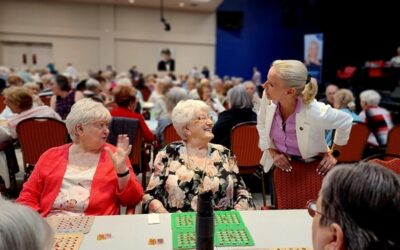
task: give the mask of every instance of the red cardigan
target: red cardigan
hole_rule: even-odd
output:
[[[155,140],[155,136],[154,135],[149,128],[146,123],[143,116],[140,114],[133,112],[130,110],[126,108],[121,107],[117,107],[113,109],[110,112],[113,117],[122,117],[138,119],[139,121],[140,127],[143,133],[144,140],[149,143],[150,143]]]
[[[66,144],[61,146],[52,148],[46,151],[37,162],[33,171],[27,182],[23,186],[23,188],[17,200],[18,203],[26,205],[38,212],[44,217],[48,215],[60,190],[67,165],[70,144]],[[124,206],[135,205],[141,201],[143,194],[143,189],[140,183],[136,179],[135,175],[132,170],[129,160],[127,159],[126,164],[130,172],[130,179],[124,190],[118,191],[118,181],[115,169],[111,159],[103,148],[100,156],[98,165],[94,175],[91,187],[89,203],[84,215],[118,215],[120,212],[120,205]],[[112,145],[106,144],[113,152],[116,148]]]

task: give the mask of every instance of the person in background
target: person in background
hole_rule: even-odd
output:
[[[90,78],[86,80],[85,84],[85,88],[86,88],[83,92],[84,97],[93,99],[93,100],[104,104],[107,98],[108,97],[104,94],[103,93],[101,87],[100,82],[93,78]]]
[[[186,100],[188,97],[187,91],[185,89],[178,87],[174,87],[170,89],[166,95],[167,102],[166,102],[168,114],[158,120],[156,131],[156,135],[160,144],[160,146],[164,146],[165,145],[164,138],[164,131],[167,126],[172,122],[171,118],[171,114],[174,107],[182,100]]]
[[[251,99],[253,106],[253,111],[257,114],[260,108],[261,102],[261,100],[258,94],[258,92],[256,92],[256,88],[255,84],[251,81],[245,81],[243,84],[247,92]]]
[[[212,121],[209,115],[210,107],[202,101],[196,100],[185,100],[179,102],[172,112],[172,119],[173,125],[182,140],[169,144],[158,153],[154,162],[154,171],[150,178],[143,201],[143,211],[157,213],[197,211],[198,194],[212,190],[213,195],[213,205],[215,210],[242,210],[255,209],[252,197],[241,177],[234,157],[230,150],[220,145],[209,143],[213,137],[212,130]]]
[[[207,66],[203,66],[203,67],[201,72],[204,77],[204,78],[209,79],[210,77],[210,72]]]
[[[312,238],[314,250],[330,249],[345,250],[362,250],[377,249],[394,250],[400,249],[400,176],[388,169],[382,166],[367,162],[363,162],[355,165],[344,165],[336,167],[323,179],[323,183],[317,201],[309,201],[307,205],[309,213],[313,218],[312,225]]]
[[[218,114],[225,110],[225,109],[218,99],[212,97],[212,88],[209,80],[207,79],[202,79],[200,85],[197,89],[198,95],[199,93],[200,100],[204,101],[210,108],[212,117],[213,117],[213,121],[216,121],[218,117]]]
[[[53,94],[50,100],[50,107],[54,110],[60,115],[63,120],[66,118],[70,111],[73,104],[84,97],[82,92],[72,89],[71,83],[68,78],[62,75],[56,75],[55,82],[51,82],[51,86]]]
[[[313,40],[309,43],[307,55],[305,60],[305,64],[309,67],[310,66],[321,66],[321,62],[319,56],[319,45],[317,41],[315,40]]]
[[[65,122],[72,143],[67,144],[49,149],[40,157],[28,181],[24,183],[21,193],[16,201],[19,203],[30,207],[45,217],[50,216],[114,215],[119,215],[121,206],[134,206],[141,200],[143,193],[142,185],[137,181],[128,157],[132,147],[129,143],[128,135],[119,135],[116,147],[106,143],[109,132],[110,113],[103,105],[88,98],[84,98],[74,104]]]
[[[384,108],[380,107],[379,105],[381,98],[380,94],[374,90],[366,90],[360,93],[360,103],[362,110],[359,115],[363,122],[367,123],[368,126],[371,132],[369,137],[368,142],[374,146],[384,146],[387,142],[387,138],[389,130],[393,127],[393,123],[390,112]]]
[[[135,113],[136,105],[136,91],[133,87],[125,85],[118,85],[113,89],[112,93],[114,97],[114,100],[118,107],[113,108],[110,112],[113,117],[123,117],[137,119],[139,120],[140,127],[143,133],[143,137],[146,142],[150,143],[154,141],[155,137],[147,125],[143,116],[139,113]]]
[[[171,53],[170,49],[166,48],[161,51],[161,54],[162,58],[158,63],[157,71],[175,71],[175,61],[172,57],[171,59]]]
[[[23,85],[23,86],[28,89],[31,93],[33,100],[34,106],[40,106],[44,105],[44,104],[38,95],[39,91],[40,93],[40,88],[38,84],[35,82],[28,82]]]
[[[4,102],[10,109],[14,115],[10,117],[5,121],[7,122],[0,127],[0,143],[17,138],[16,128],[19,123],[24,120],[33,117],[48,117],[57,119],[61,121],[61,118],[54,110],[49,107],[45,105],[41,106],[33,106],[33,98],[30,90],[24,87],[11,87],[4,90],[3,93],[5,99]]]
[[[40,215],[28,207],[4,200],[0,196],[0,250],[9,250],[13,249],[17,250],[49,250],[53,249],[53,231],[44,219],[40,217]]]
[[[355,110],[355,105],[353,93],[350,90],[346,89],[340,89],[335,93],[334,98],[334,108],[335,108],[347,113],[352,116],[353,122],[353,123],[357,123],[362,122],[361,118],[354,112]],[[328,146],[331,147],[333,142],[333,138],[334,130],[328,130],[325,137],[327,142]]]
[[[392,57],[389,62],[389,64],[390,66],[399,68],[400,66],[400,45],[397,49],[397,55]]]
[[[272,63],[268,73],[267,80],[264,84],[265,89],[258,117],[257,127],[259,134],[259,147],[264,152],[260,163],[264,166],[265,173],[269,171],[273,165],[283,171],[291,172],[293,162],[300,166],[309,167],[315,167],[317,174],[324,175],[337,164],[336,158],[340,152],[341,146],[347,144],[352,126],[352,119],[350,115],[315,100],[315,96],[317,92],[317,84],[316,79],[310,77],[304,63],[296,60],[277,60]],[[325,130],[336,129],[333,147],[329,148],[325,140]]]
[[[329,104],[332,108],[334,104],[334,96],[338,89],[337,85],[333,84],[329,84],[326,86],[325,93],[325,98],[320,99],[319,101],[324,103],[327,104]]]
[[[214,126],[212,130],[214,137],[211,142],[214,143],[223,145],[227,148],[231,148],[231,144],[230,137],[232,128],[236,125],[243,122],[253,121],[257,121],[257,117],[256,113],[252,109],[253,107],[251,99],[248,93],[243,85],[237,85],[228,91],[227,98],[230,109],[226,110],[219,114],[218,119]]]

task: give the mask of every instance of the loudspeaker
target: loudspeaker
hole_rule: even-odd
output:
[[[228,29],[241,29],[243,25],[244,13],[245,12],[239,11],[218,11],[217,14],[217,23],[218,27]]]

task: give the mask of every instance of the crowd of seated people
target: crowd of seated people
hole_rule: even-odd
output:
[[[141,92],[135,87],[141,74],[135,74],[135,80],[126,74],[117,74],[111,70],[87,76],[83,89],[77,90],[77,85],[82,79],[71,78],[67,75],[44,72],[35,78],[42,84],[29,82],[25,83],[22,77],[10,75],[8,84],[3,92],[8,111],[2,115],[7,121],[6,134],[15,140],[15,128],[18,122],[33,116],[50,116],[65,122],[72,143],[49,149],[41,156],[28,180],[24,184],[15,204],[0,203],[0,218],[10,210],[7,206],[16,206],[15,213],[30,208],[31,220],[38,214],[44,217],[56,216],[97,215],[117,215],[121,213],[121,206],[142,206],[142,213],[163,213],[196,211],[199,193],[212,191],[214,209],[219,210],[256,210],[252,194],[240,175],[234,154],[230,151],[230,131],[234,125],[246,121],[258,121],[260,136],[259,144],[264,153],[261,162],[266,170],[273,167],[289,173],[295,163],[318,165],[316,174],[326,175],[317,203],[308,211],[314,211],[313,234],[314,249],[321,249],[328,245],[336,244],[341,249],[357,249],[356,235],[348,228],[355,228],[361,233],[377,233],[361,243],[359,249],[366,249],[370,246],[398,246],[398,239],[392,236],[399,232],[395,227],[383,228],[374,221],[365,225],[359,221],[375,215],[375,204],[387,204],[390,215],[399,215],[398,196],[392,191],[399,186],[398,177],[382,167],[371,164],[359,164],[356,168],[338,167],[334,152],[347,142],[352,121],[368,122],[375,145],[386,145],[387,133],[393,125],[389,112],[379,107],[380,95],[371,89],[360,94],[362,110],[358,117],[354,108],[354,96],[349,89],[335,89],[329,92],[328,104],[315,101],[316,87],[315,79],[310,78],[303,63],[295,60],[277,60],[270,66],[261,101],[255,93],[255,84],[234,79],[183,77],[178,82],[164,76],[158,78],[151,75],[142,80],[154,89],[149,99],[144,100]],[[146,142],[161,140],[164,127],[172,123],[181,140],[162,146],[156,156],[149,184],[144,188],[137,180],[128,156],[132,149],[127,135],[119,135],[116,146],[105,143],[109,133],[108,126],[113,116],[138,119]],[[153,102],[157,111],[158,127],[156,133],[150,130],[137,106],[148,100]],[[364,198],[368,203],[362,218],[353,213],[352,207],[360,211],[355,199],[345,199],[346,195]],[[392,181],[390,185],[370,190],[371,185],[366,184],[371,178],[376,182],[378,177]],[[333,129],[337,130],[330,143],[325,141],[324,132]],[[354,175],[360,180],[358,188],[350,190],[349,184]],[[40,102],[40,96],[52,96],[48,107]],[[367,194],[375,192],[376,201],[366,199]],[[318,142],[317,146],[303,145],[305,141]],[[104,106],[110,102],[116,103],[110,110]],[[335,201],[336,210],[331,209],[329,201]],[[40,246],[51,244],[41,238]],[[389,226],[396,222],[385,219]],[[384,193],[396,199],[387,199]]]

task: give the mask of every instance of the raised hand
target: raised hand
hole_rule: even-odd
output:
[[[125,172],[127,168],[125,164],[126,158],[129,154],[131,152],[132,146],[133,145],[129,145],[129,139],[128,135],[124,134],[120,135],[118,135],[117,143],[116,147],[117,147],[115,152],[112,152],[110,148],[106,147],[105,149],[112,161],[117,172],[117,173],[121,173]]]

